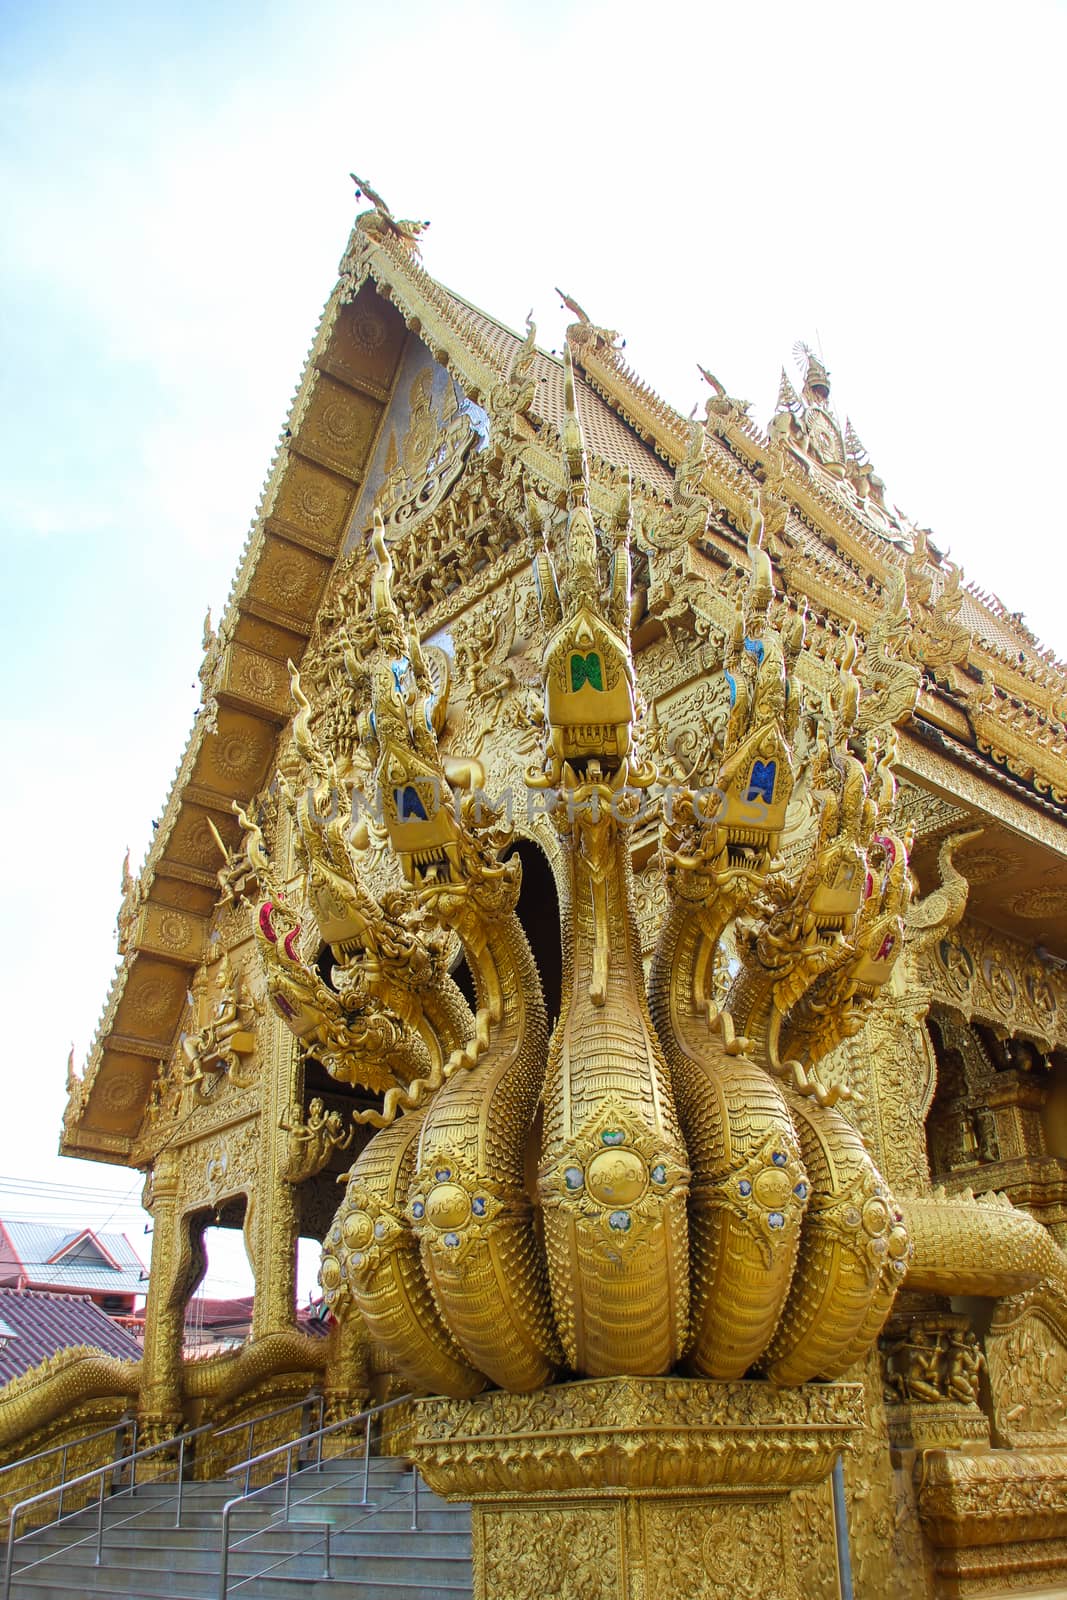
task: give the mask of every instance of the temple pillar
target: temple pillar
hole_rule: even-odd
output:
[[[473,1503],[474,1600],[541,1600],[552,1593],[594,1600],[804,1600],[813,1592],[793,1541],[791,1496],[826,1482],[838,1453],[850,1449],[865,1424],[862,1385],[839,1382],[782,1389],[757,1381],[718,1382],[669,1378],[620,1378],[565,1384],[527,1394],[489,1393],[466,1402],[432,1399],[416,1402],[409,1454],[436,1493]]]
[[[296,1056],[296,1044],[291,1034],[275,1021],[271,1029],[262,1072],[259,1163],[257,1174],[254,1224],[255,1290],[251,1336],[255,1338],[296,1327],[296,1255],[300,1229],[299,1203],[296,1188],[285,1175],[287,1149],[286,1136],[279,1126],[302,1084],[302,1071]]]
[[[169,1147],[160,1153],[153,1168],[147,1206],[153,1217],[151,1262],[145,1312],[145,1338],[139,1408],[140,1430],[146,1441],[171,1436],[183,1422],[182,1371],[185,1313],[189,1297],[205,1271],[202,1232],[191,1217],[182,1217],[179,1194],[181,1153]]]

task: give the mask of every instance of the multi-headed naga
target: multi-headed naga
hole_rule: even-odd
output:
[[[415,631],[396,608],[385,530],[376,526],[368,627],[375,636],[368,705],[355,706],[376,780],[380,820],[396,870],[392,889],[375,893],[352,808],[294,672],[294,740],[304,786],[282,785],[292,815],[299,881],[283,886],[254,836],[247,850],[262,890],[257,921],[270,998],[304,1049],[337,1078],[382,1099],[354,1113],[376,1130],[357,1157],[324,1249],[321,1283],[338,1317],[359,1315],[408,1381],[423,1390],[467,1397],[488,1384],[523,1392],[566,1378],[686,1371],[723,1380],[758,1371],[781,1385],[840,1375],[872,1346],[901,1283],[965,1293],[984,1254],[987,1278],[1004,1292],[1054,1277],[1067,1306],[1067,1274],[1031,1238],[1035,1224],[961,1202],[951,1214],[931,1201],[895,1201],[843,1106],[847,1092],[829,1058],[865,1021],[901,955],[909,919],[908,841],[888,825],[894,794],[889,737],[862,722],[851,632],[818,696],[800,680],[804,624],[775,593],[758,495],[752,505],[747,583],[722,644],[723,721],[700,726],[666,790],[639,751],[641,729],[632,656],[628,492],[597,529],[568,358],[563,449],[567,507],[550,542],[536,501],[527,506],[541,635],[544,760],[527,778],[557,834],[564,974],[560,1015],[550,1039],[539,971],[518,914],[521,868],[512,826],[484,795],[480,763],[447,753],[447,707]],[[658,808],[668,905],[646,983],[632,893],[632,834]],[[474,985],[473,1013],[447,972],[461,949]]]
[[[841,1088],[824,1084],[818,1064],[838,1040],[861,1027],[902,946],[907,886],[905,844],[877,827],[894,797],[886,759],[868,771],[847,749],[858,697],[848,645],[836,693],[820,715],[809,793],[814,815],[788,866],[779,851],[798,774],[794,751],[803,702],[794,669],[804,639],[801,617],[780,629],[769,620],[774,590],[757,501],[750,535],[751,578],[726,644],[723,668],[731,702],[721,747],[710,741],[698,784],[674,795],[662,848],[671,901],[651,967],[652,1008],[671,1066],[694,1174],[690,1206],[693,1308],[688,1355],[692,1369],[715,1378],[737,1377],[756,1364],[782,1384],[841,1374],[874,1341],[908,1267],[904,1220],[857,1132],[834,1105]],[[732,924],[738,965],[723,1004],[716,1005],[714,984],[719,941]]]
[[[443,760],[438,751],[433,712],[434,689],[414,632],[405,633],[391,596],[391,561],[380,529],[374,534],[378,563],[372,597],[380,651],[374,668],[368,734],[376,754],[378,792],[390,843],[423,908],[460,940],[476,993],[475,1035],[471,1047],[452,1055],[425,1111],[404,1118],[415,1155],[403,1209],[405,1225],[418,1242],[424,1274],[444,1327],[472,1370],[502,1387],[524,1391],[549,1382],[561,1359],[526,1175],[527,1150],[544,1080],[547,1024],[538,970],[516,913],[521,871],[518,859],[502,859],[511,835],[483,800],[477,763]],[[355,1182],[381,1142],[399,1137],[389,1128],[372,1140],[352,1170]],[[426,1382],[426,1375],[407,1368],[414,1381]]]

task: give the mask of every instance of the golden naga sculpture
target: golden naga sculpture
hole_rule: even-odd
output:
[[[791,672],[803,641],[803,620],[795,617],[784,633],[768,622],[773,593],[758,504],[754,502],[749,547],[753,576],[738,611],[723,666],[731,704],[721,748],[706,751],[701,786],[676,798],[663,849],[672,899],[651,967],[653,1013],[671,1061],[694,1172],[691,1212],[694,1258],[693,1367],[712,1377],[740,1376],[757,1361],[780,1383],[839,1374],[874,1340],[906,1271],[907,1244],[899,1213],[854,1128],[832,1106],[841,1089],[823,1084],[817,1064],[842,1034],[862,1027],[864,1007],[888,978],[901,947],[907,857],[902,841],[874,833],[879,812],[892,800],[891,780],[881,773],[879,790],[847,748],[859,690],[845,663],[839,713],[828,705],[820,725],[809,793],[818,818],[807,849],[787,872],[778,853],[797,776],[794,748],[801,714],[800,689]],[[740,964],[720,1014],[711,993],[720,939],[732,921]]]
[[[564,972],[561,1014],[549,1042],[539,975],[516,912],[521,863],[504,855],[514,835],[483,793],[480,763],[439,752],[446,715],[415,631],[404,628],[392,597],[391,558],[379,523],[371,595],[377,642],[364,725],[387,839],[416,901],[380,903],[360,881],[358,826],[329,757],[314,740],[310,705],[294,672],[294,739],[306,785],[298,796],[284,783],[305,890],[331,972],[302,960],[295,918],[276,887],[257,912],[269,994],[290,1028],[334,1076],[385,1096],[382,1110],[355,1114],[382,1127],[357,1159],[323,1259],[322,1285],[339,1316],[355,1305],[410,1381],[460,1397],[488,1382],[517,1391],[542,1386],[563,1371],[586,1377],[667,1373],[682,1362],[702,1375],[731,1379],[760,1364],[780,1384],[840,1374],[872,1344],[908,1267],[904,1220],[855,1129],[833,1105],[845,1088],[820,1076],[823,1057],[860,1028],[901,951],[908,889],[906,841],[884,827],[893,796],[889,748],[851,754],[859,693],[848,639],[835,693],[813,709],[792,672],[804,640],[801,617],[778,627],[758,497],[751,506],[750,582],[726,641],[721,671],[731,702],[720,741],[709,734],[685,786],[659,799],[670,907],[652,963],[649,1004],[633,907],[630,837],[657,772],[636,756],[628,492],[621,495],[605,536],[596,531],[568,356],[562,441],[568,508],[554,559],[537,503],[527,505],[542,646],[544,765],[528,774],[562,844]],[[458,935],[476,989],[474,1023],[452,1002],[427,919]],[[806,720],[806,817],[787,867],[780,848],[801,764],[796,747]],[[730,926],[740,964],[721,1011],[712,996],[721,941]]]
[[[433,1486],[472,1500],[477,1595],[584,1594],[830,1594],[835,1570],[828,1470],[842,1450],[856,1596],[897,1600],[1028,1591],[1067,1572],[1067,1407],[1067,669],[892,506],[853,425],[835,414],[826,366],[803,345],[767,432],[708,369],[705,415],[676,412],[625,363],[624,340],[574,303],[562,360],[454,296],[421,265],[422,231],[356,178],[371,208],[357,219],[226,615],[204,634],[201,710],[143,870],[123,869],[119,970],[85,1074],[69,1071],[63,1149],[144,1170],[154,1232],[142,1369],[77,1358],[40,1372],[0,1403],[4,1450],[29,1455],[135,1403],[148,1434],[279,1406],[323,1372],[331,1416],[413,1388],[412,1451]],[[222,1364],[183,1362],[181,1328],[213,1223],[242,1229],[256,1278],[252,1339]],[[336,1326],[325,1345],[297,1332],[296,1241],[322,1236],[321,1287]]]

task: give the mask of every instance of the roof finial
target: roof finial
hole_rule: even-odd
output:
[[[557,287],[555,291],[559,296],[563,305],[576,317],[577,321],[569,325],[566,331],[567,344],[573,343],[579,349],[589,346],[594,348],[603,345],[611,349],[624,347],[625,341],[620,342],[618,331],[600,326],[594,323],[582,306],[573,298]]]
[[[576,505],[586,503],[588,498],[588,469],[583,437],[577,407],[575,381],[572,356],[569,345],[564,348],[564,391],[565,413],[562,431],[563,453],[568,472],[569,482],[567,494],[568,508],[573,509]]]
[[[826,405],[830,395],[830,379],[828,370],[820,358],[801,340],[794,347],[794,355],[799,366],[803,367],[804,373],[803,393],[806,402]]]
[[[787,410],[795,412],[800,408],[800,401],[783,365],[781,372],[779,391],[775,409],[777,414]]]
[[[393,238],[410,250],[418,250],[417,240],[419,236],[429,225],[429,221],[411,221],[396,218],[388,205],[366,180],[350,172],[355,188],[356,199],[364,197],[370,201],[373,210],[362,213],[357,217],[357,226],[365,233],[379,240]]]

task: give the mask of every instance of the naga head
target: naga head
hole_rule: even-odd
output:
[[[382,820],[405,877],[446,921],[475,886],[484,911],[499,898],[514,903],[519,873],[518,862],[502,863],[497,858],[511,837],[483,795],[484,772],[479,762],[445,757],[438,748],[438,734],[444,728],[441,703],[414,627],[404,633],[392,593],[392,564],[380,519],[376,517],[373,545],[378,560],[372,590],[378,648],[371,671],[371,709],[368,730],[370,744],[375,754],[377,790]]]
[[[753,495],[748,546],[750,569],[747,587],[737,601],[733,625],[724,642],[723,673],[730,701],[724,734],[707,771],[693,774],[702,792],[686,788],[676,799],[671,813],[679,848],[666,854],[673,867],[698,871],[719,887],[758,883],[777,854],[797,776],[793,748],[800,712],[800,693],[792,672],[804,640],[804,615],[799,615],[783,629],[770,619],[774,592],[771,562],[763,546],[764,518],[758,489]],[[676,887],[686,893],[676,873]]]
[[[425,672],[417,635],[404,629],[392,593],[392,563],[380,517],[376,514],[372,543],[378,561],[372,584],[372,601],[378,648],[371,669],[370,743],[375,753],[378,798],[391,844],[408,879],[415,883],[461,871],[458,825],[450,786],[438,751],[433,716],[434,689]]]
[[[590,506],[587,460],[577,411],[573,367],[569,348],[565,350],[565,416],[561,439],[567,476],[566,562],[560,579],[544,541],[540,513],[531,501],[528,506],[535,586],[541,618],[547,636],[542,659],[549,781],[573,787],[587,777],[596,781],[627,770],[635,710],[634,676],[629,639],[631,574],[629,549],[630,501],[628,485],[613,517],[611,556],[606,577],[602,578],[599,546]]]
[[[771,622],[770,609],[774,594],[771,562],[763,546],[764,520],[759,489],[753,493],[748,548],[751,569],[747,588],[736,607],[734,627],[727,640],[723,669],[731,699],[717,783],[721,798],[715,822],[729,856],[765,861],[777,853],[796,776],[792,745],[799,717],[800,698],[791,672],[804,641],[804,620],[802,615],[783,632]]]
[[[318,976],[305,966],[298,948],[301,928],[294,913],[280,894],[276,893],[270,898],[262,900],[256,910],[255,935],[265,976],[267,993],[272,1007],[288,1029],[301,1043],[311,1044],[317,1037],[322,1019],[319,990],[326,988]]]

